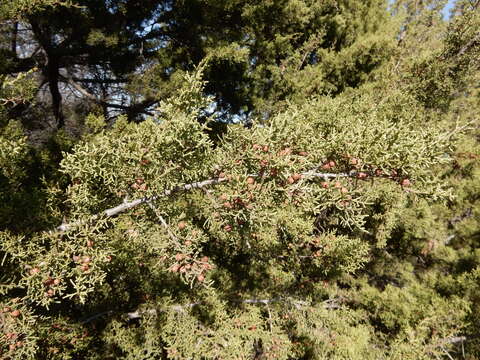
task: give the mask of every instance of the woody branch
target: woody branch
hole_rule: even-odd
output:
[[[170,196],[176,193],[185,192],[195,189],[199,189],[230,181],[228,177],[220,177],[182,185],[178,185],[171,189],[167,190],[160,194],[150,197],[141,198],[126,202],[114,207],[108,209],[98,214],[94,215],[87,220],[82,220],[74,222],[62,224],[56,228],[57,231],[64,232],[69,230],[73,227],[98,220],[102,217],[112,217],[125,211],[146,203],[150,203],[164,197]],[[350,177],[355,178],[364,179],[368,177],[385,177],[383,174],[368,174],[364,172],[353,171],[341,173],[322,173],[315,169],[299,174],[305,178],[321,178],[326,179]],[[253,177],[258,177],[261,176],[257,174],[247,175]],[[389,178],[392,176],[386,176]]]

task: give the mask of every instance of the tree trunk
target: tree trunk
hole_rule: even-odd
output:
[[[60,75],[59,71],[60,65],[60,56],[58,50],[53,41],[48,25],[43,27],[34,19],[30,19],[30,24],[32,25],[32,29],[35,35],[46,54],[46,63],[42,70],[45,79],[49,84],[49,89],[51,94],[53,114],[57,122],[58,129],[64,127],[65,123],[62,107],[62,97],[59,88],[59,81]]]
[[[46,74],[52,99],[52,104],[53,112],[59,128],[64,127],[65,123],[64,117],[62,109],[62,97],[59,88],[59,64],[58,59],[49,56],[48,61],[46,68]]]

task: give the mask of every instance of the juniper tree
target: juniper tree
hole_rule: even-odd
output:
[[[382,3],[365,4],[362,14],[385,14],[381,20],[373,16],[364,22],[339,15],[329,24],[367,30],[343,35],[323,49],[318,39],[327,39],[329,32],[306,38],[284,51],[277,78],[264,88],[272,68],[267,26],[256,30],[267,40],[256,49],[269,65],[255,67],[253,87],[240,88],[259,115],[250,127],[231,123],[219,138],[213,138],[207,126],[224,115],[207,114],[219,80],[210,73],[229,50],[235,59],[240,52],[213,33],[207,40],[223,51],[197,54],[198,68],[179,66],[173,82],[177,85],[158,104],[156,114],[139,123],[121,115],[108,127],[99,111],[86,116],[80,138],[75,139],[60,130],[44,149],[33,146],[18,121],[8,121],[12,104],[35,101],[36,79],[32,71],[2,78],[0,206],[1,286],[1,353],[4,358],[254,359],[390,359],[450,357],[462,342],[467,357],[476,358],[480,350],[476,342],[478,295],[478,195],[478,117],[478,4],[464,2],[460,12],[447,24],[443,23],[434,2],[412,8],[399,1],[398,15],[389,19]],[[200,3],[171,8],[176,17],[186,13],[184,25],[196,22],[192,10],[245,11],[245,20],[277,13],[291,15],[291,19],[278,25],[278,33],[294,43],[288,23],[308,36],[318,4],[294,1],[259,5]],[[141,84],[155,84],[155,68],[131,83],[131,92],[155,91]],[[43,2],[48,12],[70,11],[71,3]],[[318,84],[304,88],[312,74],[317,74]],[[357,2],[344,2],[340,10],[355,9]],[[239,30],[225,17],[224,29]],[[28,14],[23,2],[13,2],[23,14]],[[369,55],[352,65],[366,47]],[[379,29],[390,29],[381,37]]]
[[[11,0],[3,5],[5,41],[3,75],[37,68],[38,86],[47,93],[45,103],[59,127],[75,127],[68,115],[72,96],[76,96],[110,120],[122,112],[131,120],[140,121],[157,108],[157,104],[177,86],[185,71],[191,71],[207,56],[210,60],[204,74],[206,80],[205,93],[214,96],[217,112],[224,120],[236,115],[249,118],[255,114],[265,116],[285,106],[285,100],[302,98],[302,88],[310,94],[340,93],[346,87],[354,87],[365,81],[373,69],[379,66],[390,54],[391,44],[381,34],[387,30],[388,18],[385,1],[362,1],[324,2],[291,0],[270,2],[160,1],[49,1],[34,3]],[[11,116],[23,117],[36,108],[18,107],[11,110]],[[37,116],[45,116],[43,108]],[[313,77],[317,79],[312,83],[308,80]]]

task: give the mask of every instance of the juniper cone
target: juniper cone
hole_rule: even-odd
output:
[[[160,1],[9,0],[0,2],[0,359],[480,359],[480,223],[480,91],[480,1],[447,2],[438,0],[244,1]]]

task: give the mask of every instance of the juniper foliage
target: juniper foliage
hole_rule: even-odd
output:
[[[6,359],[386,359],[479,358],[480,253],[479,248],[479,76],[480,20],[478,2],[458,1],[449,21],[441,19],[442,1],[396,1],[388,12],[384,1],[351,1],[329,2],[301,1],[219,2],[213,1],[173,2],[154,12],[156,2],[148,2],[147,13],[135,12],[137,1],[101,2],[120,18],[132,20],[127,32],[93,27],[92,3],[48,1],[28,2],[13,0],[0,8],[2,24],[12,32],[2,32],[1,44],[8,48],[21,26],[35,35],[23,39],[34,44],[48,28],[59,38],[73,36],[68,16],[46,26],[53,14],[81,14],[91,21],[83,24],[89,45],[103,51],[98,63],[126,55],[123,48],[146,16],[158,16],[173,35],[182,36],[184,43],[165,42],[155,53],[133,58],[128,69],[113,66],[109,70],[130,77],[116,95],[128,93],[135,104],[155,104],[154,112],[144,117],[108,113],[105,97],[87,106],[92,97],[79,86],[75,87],[88,114],[76,113],[59,129],[37,131],[28,123],[43,101],[42,86],[54,78],[41,78],[41,67],[12,68],[12,53],[0,53],[0,297],[0,357]],[[37,15],[43,31],[36,31],[31,15]],[[200,31],[193,35],[184,31],[195,23]],[[263,21],[274,14],[279,17],[278,23]],[[59,72],[72,87],[76,82]],[[51,109],[55,110],[55,95],[51,93]],[[160,33],[148,40],[162,42]],[[216,28],[208,25],[224,16]],[[87,75],[94,76],[99,68],[94,66]],[[116,105],[133,110],[126,101]]]

